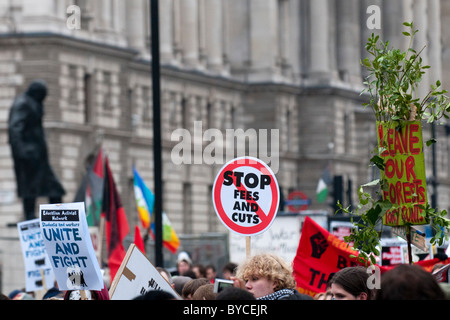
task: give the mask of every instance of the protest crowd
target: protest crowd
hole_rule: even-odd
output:
[[[333,274],[326,283],[326,291],[318,293],[313,296],[299,293],[291,266],[281,258],[273,254],[258,254],[251,257],[239,265],[231,262],[225,265],[217,276],[215,272],[206,273],[206,268],[215,269],[212,265],[206,267],[201,264],[193,264],[186,251],[178,254],[177,269],[172,273],[163,268],[156,268],[174,290],[175,294],[162,290],[151,290],[137,296],[133,300],[274,300],[446,300],[450,299],[450,287],[448,283],[439,281],[436,271],[445,267],[444,263],[437,263],[430,272],[418,265],[401,264],[381,274],[381,283],[379,287],[371,289],[368,282],[370,275],[365,267],[361,266],[346,267]],[[55,286],[46,291],[41,300],[111,300],[106,286],[100,291],[86,291],[83,298],[79,290],[69,291],[59,290],[55,280]],[[38,300],[34,292],[27,292],[23,289],[18,289],[6,294],[0,294],[0,300]],[[216,293],[214,283],[223,279],[231,280],[234,284]],[[438,257],[443,261],[447,261],[446,255]]]

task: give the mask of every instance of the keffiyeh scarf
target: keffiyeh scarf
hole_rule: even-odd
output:
[[[288,297],[294,294],[294,290],[290,289],[282,289],[273,293],[257,298],[257,300],[280,300],[280,299]]]

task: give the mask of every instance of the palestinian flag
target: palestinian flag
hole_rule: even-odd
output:
[[[317,200],[319,203],[323,203],[326,201],[328,194],[328,186],[330,185],[331,181],[330,173],[328,167],[324,170],[324,171],[320,179],[319,180],[316,190],[316,196]]]
[[[90,166],[75,196],[74,202],[83,202],[85,203],[88,226],[99,226],[100,216],[102,209],[103,188],[104,180],[104,174],[103,151],[100,149],[95,160]]]
[[[105,158],[105,177],[103,193],[103,199],[102,214],[105,218],[105,229],[108,253],[108,262],[111,278],[112,281],[116,273],[119,268],[126,253],[123,245],[123,241],[129,231],[129,227],[125,211],[122,205],[111,170],[110,170],[108,158]]]

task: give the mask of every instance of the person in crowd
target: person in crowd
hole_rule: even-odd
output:
[[[170,293],[166,291],[162,290],[150,290],[143,295],[139,295],[132,300],[176,300],[176,298]]]
[[[235,276],[236,272],[237,264],[233,263],[234,262],[229,262],[222,268],[222,272],[223,278],[228,280],[232,277]]]
[[[296,282],[292,275],[292,269],[283,259],[273,254],[259,254],[249,258],[237,268],[236,277],[230,277],[234,282],[234,286],[240,288],[248,290],[257,300],[312,300],[312,297],[301,294],[295,289]]]
[[[315,299],[313,300],[333,300],[333,295],[331,291],[331,280],[334,274],[335,273],[331,273],[328,279],[326,287],[326,291],[324,292],[317,293],[313,298]]]
[[[177,258],[177,270],[175,275],[180,275],[180,276],[184,275],[187,271],[191,269],[192,265],[192,261],[189,256],[187,252],[183,251],[181,252],[180,252]]]
[[[209,283],[201,286],[196,290],[192,296],[192,300],[215,300],[216,298],[217,293],[214,292],[214,284]]]
[[[156,267],[157,270],[166,281],[174,288],[174,284],[172,278],[172,277],[169,271],[168,271],[164,268],[160,267]]]
[[[201,286],[209,283],[208,279],[204,278],[199,278],[201,279],[193,279],[186,283],[183,288],[182,290],[182,294],[181,295],[184,300],[192,300],[192,297],[196,290]]]
[[[185,276],[174,276],[172,279],[174,287],[174,289],[181,297],[182,295],[182,291],[186,283],[193,279],[192,278]]]
[[[217,277],[217,273],[214,265],[210,264],[206,266],[206,278],[212,283],[214,283],[215,278]]]
[[[236,287],[228,287],[223,290],[217,294],[216,299],[217,300],[256,300],[256,299],[253,294],[248,291],[248,290]]]
[[[24,292],[24,290],[17,289],[12,291],[8,294],[8,298],[11,300],[13,300],[16,295],[22,292]]]
[[[106,285],[104,285],[103,289],[100,291],[89,290],[85,290],[84,293],[86,297],[87,300],[110,300],[109,293],[106,287]],[[81,293],[80,290],[70,290],[66,291],[64,296],[64,300],[82,300],[83,298]]]
[[[157,270],[160,274],[168,283],[172,283],[172,277],[170,273],[167,269],[160,267],[156,267]]]
[[[10,300],[10,298],[6,295],[2,293],[0,293],[0,300]]]
[[[197,279],[198,278],[205,278],[207,277],[206,273],[206,269],[204,265],[200,264],[195,264],[192,268],[192,270],[195,274]]]
[[[16,295],[15,295],[13,299],[10,300],[36,300],[35,296],[34,298],[30,293],[23,292],[21,292]]]
[[[369,276],[365,267],[357,266],[355,267],[347,267],[342,269],[334,274],[330,282],[331,288],[331,292],[333,299],[338,300],[372,300],[374,296],[374,291],[367,286],[367,280]]]
[[[183,272],[182,276],[186,276],[191,278],[192,279],[197,279],[197,276],[195,272],[191,269],[188,270],[184,271],[186,272]]]
[[[42,299],[45,300],[52,299],[63,299],[63,298],[65,294],[62,290],[61,292],[57,287],[52,287],[45,293]]]
[[[446,296],[432,275],[421,267],[416,265],[410,265],[402,264],[388,271],[381,275],[381,281],[380,288],[376,295],[376,300],[445,300]]]

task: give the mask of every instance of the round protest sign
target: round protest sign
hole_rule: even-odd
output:
[[[212,195],[214,208],[218,216],[226,227],[230,230],[241,235],[248,236],[259,234],[267,230],[272,223],[278,210],[280,196],[278,183],[274,173],[267,165],[260,160],[252,157],[241,157],[230,161],[222,167],[217,176],[214,183]]]

